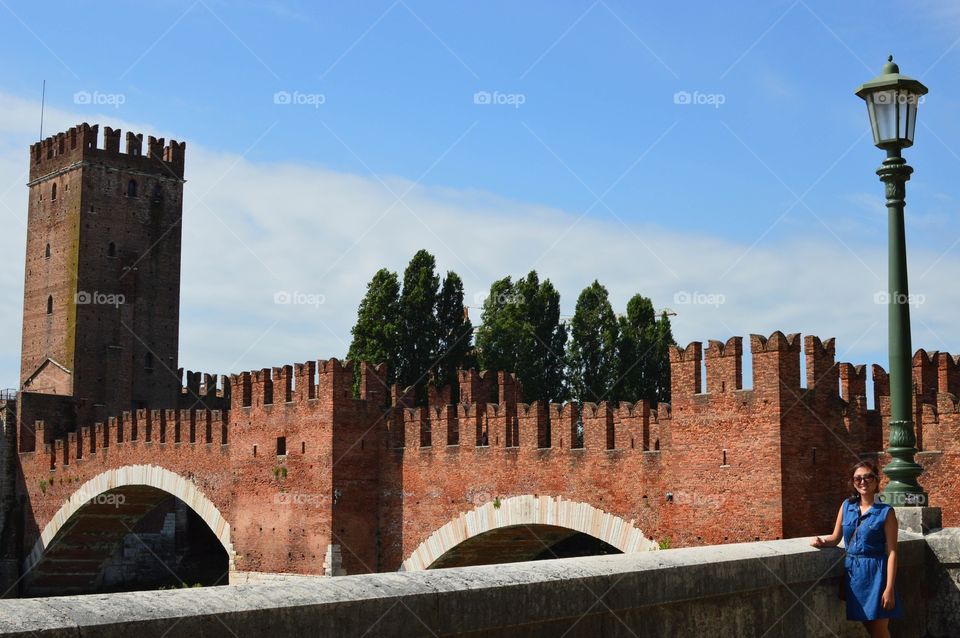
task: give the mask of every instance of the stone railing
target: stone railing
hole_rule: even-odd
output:
[[[846,621],[844,604],[836,598],[843,554],[841,549],[813,550],[805,538],[619,555],[430,571],[306,579],[284,579],[279,582],[195,589],[0,601],[0,634],[49,637],[87,635],[108,636],[229,636],[240,637],[271,635],[352,636],[586,636],[864,636],[862,625]],[[952,636],[959,625],[960,529],[948,529],[922,536],[905,532],[901,534],[899,584],[907,617],[890,625],[895,636]]]

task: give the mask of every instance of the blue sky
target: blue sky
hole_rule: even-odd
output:
[[[580,289],[596,277],[608,285],[619,311],[634,291],[652,296],[656,306],[676,309],[675,334],[681,342],[780,329],[838,337],[838,351],[856,362],[885,362],[885,309],[871,301],[885,283],[886,219],[875,169],[883,157],[868,136],[866,111],[852,89],[879,72],[887,54],[931,88],[908,159],[917,171],[908,188],[908,232],[913,290],[925,296],[915,311],[914,346],[960,352],[949,318],[960,302],[950,285],[960,261],[957,222],[960,127],[957,123],[960,11],[947,1],[896,3],[790,1],[717,3],[372,1],[362,3],[197,1],[41,3],[1,0],[0,5],[0,96],[10,117],[0,127],[0,177],[6,214],[21,219],[0,242],[10,264],[2,289],[0,387],[16,385],[21,295],[26,146],[36,135],[41,78],[47,80],[48,134],[82,120],[138,126],[138,131],[188,140],[181,359],[186,367],[225,372],[343,354],[363,285],[381,264],[400,271],[416,249],[426,247],[465,278],[471,303],[494,278],[535,268],[558,283],[569,313]],[[324,297],[323,308],[270,308],[276,290],[308,291]],[[722,303],[682,304],[682,293],[715,295]]]

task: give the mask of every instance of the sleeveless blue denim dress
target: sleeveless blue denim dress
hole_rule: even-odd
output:
[[[886,544],[884,522],[892,507],[887,504],[877,502],[862,516],[859,503],[845,500],[842,527],[846,553],[845,559],[847,616],[848,620],[863,621],[901,617],[902,611],[899,593],[895,585],[894,593],[895,605],[890,611],[882,608],[882,594],[886,586],[887,567]],[[859,519],[860,523],[859,529],[853,534]]]

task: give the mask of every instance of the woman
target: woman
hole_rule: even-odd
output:
[[[855,494],[844,501],[838,513],[833,533],[825,538],[816,537],[810,544],[816,548],[838,546],[842,534],[846,550],[845,565],[845,594],[848,620],[862,621],[872,638],[889,638],[888,622],[890,618],[899,618],[902,614],[899,596],[894,587],[897,568],[897,550],[898,527],[894,509],[889,505],[878,501],[879,473],[873,462],[863,461],[853,467],[852,478]]]

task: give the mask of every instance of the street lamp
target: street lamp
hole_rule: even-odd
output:
[[[913,391],[911,365],[912,361],[904,221],[905,186],[913,170],[901,156],[902,149],[912,146],[915,131],[917,107],[927,89],[922,83],[899,73],[899,68],[890,56],[880,75],[858,88],[855,93],[866,102],[875,145],[886,151],[887,157],[876,172],[885,186],[889,236],[888,259],[888,330],[891,414],[888,452],[893,460],[883,469],[890,480],[883,494],[883,501],[895,506],[927,506],[927,496],[917,480],[923,468],[913,460],[917,451],[912,414]]]

